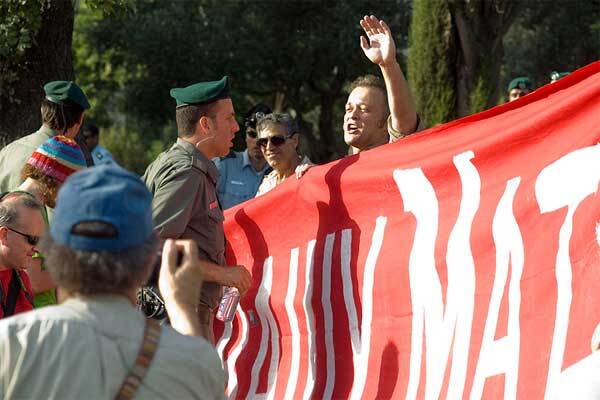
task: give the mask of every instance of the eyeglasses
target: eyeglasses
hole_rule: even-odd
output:
[[[266,148],[267,145],[269,141],[273,146],[278,147],[282,146],[290,136],[270,136],[272,137],[265,138],[261,138],[257,140],[257,145],[261,148]]]
[[[3,226],[9,230],[25,237],[28,243],[29,244],[33,246],[37,245],[40,239],[40,237],[39,236],[29,235],[7,226]]]

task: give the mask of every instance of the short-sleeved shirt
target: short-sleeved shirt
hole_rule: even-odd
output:
[[[145,319],[125,297],[104,295],[82,298],[70,298],[60,305],[48,307],[0,320],[0,399],[113,399],[133,366],[143,338]],[[163,325],[157,351],[135,395],[134,399],[224,399],[224,375],[219,357],[213,347],[203,338],[183,335]]]
[[[94,165],[113,164],[115,163],[111,153],[107,149],[100,145],[96,145],[91,152],[92,157],[94,162]]]
[[[200,258],[210,261],[220,265],[225,265],[225,239],[223,225],[224,216],[217,197],[216,186],[219,173],[212,161],[207,158],[192,144],[180,138],[169,150],[160,154],[157,158],[147,169],[142,179],[152,194],[153,221],[156,233],[163,239],[193,239],[197,244]],[[204,282],[202,289],[201,304],[213,308],[217,307],[222,294],[221,285],[214,282]]]
[[[23,270],[18,270],[17,272],[22,282],[18,282],[19,292],[17,298],[13,315],[32,310],[33,306],[32,302],[30,301],[33,297],[32,289],[28,275]],[[0,301],[3,307],[0,307],[0,318],[4,318],[3,309],[6,305],[7,298],[9,291],[10,282],[14,279],[13,269],[0,270],[0,283],[2,291],[1,292]]]
[[[235,152],[231,155],[224,158],[215,158],[213,161],[219,171],[220,175],[217,185],[217,191],[219,199],[223,208],[228,209],[249,199],[254,198],[264,175],[270,171],[270,166],[266,163],[262,170],[256,171],[252,165],[247,150],[243,152]]]
[[[29,135],[12,142],[3,148],[0,152],[0,192],[6,192],[15,190],[23,181],[21,177],[21,173],[23,168],[34,151],[47,140],[57,134],[57,131],[53,130],[43,125],[39,130]]]

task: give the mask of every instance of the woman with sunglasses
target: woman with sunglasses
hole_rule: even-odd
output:
[[[22,169],[22,177],[24,181],[17,190],[30,193],[42,204],[46,207],[42,207],[44,220],[48,225],[49,221],[46,208],[54,208],[58,191],[69,175],[87,166],[85,158],[81,149],[75,141],[65,136],[53,136],[36,149]],[[32,262],[27,271],[34,294],[34,307],[37,308],[48,305],[56,304],[55,285],[50,276],[43,266],[43,256],[37,252],[32,258]]]
[[[299,141],[299,131],[294,120],[289,114],[279,113],[270,113],[258,120],[256,127],[258,135],[257,143],[269,165],[273,168],[273,171],[264,177],[262,182],[258,189],[257,196],[261,195],[271,190],[281,183],[286,179],[295,174],[296,168],[302,165],[312,165],[312,162],[306,157],[302,158],[297,152],[297,148]]]

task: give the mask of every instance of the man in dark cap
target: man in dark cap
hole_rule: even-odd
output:
[[[70,176],[59,192],[54,222],[40,245],[63,300],[60,305],[46,307],[0,320],[0,399],[132,399],[161,398],[184,399],[224,399],[224,375],[218,355],[212,346],[200,336],[196,313],[202,278],[202,266],[198,259],[196,246],[190,241],[167,241],[163,247],[159,283],[172,324],[172,328],[145,318],[136,308],[136,289],[148,279],[157,258],[158,240],[153,230],[151,196],[144,184],[137,176],[115,165],[104,165],[82,170]]]
[[[171,96],[177,101],[176,116],[178,132],[177,142],[168,150],[160,154],[145,172],[143,179],[153,196],[152,208],[155,230],[162,239],[193,239],[197,245],[200,258],[213,263],[204,269],[205,280],[198,309],[198,316],[204,337],[214,343],[213,330],[213,313],[221,298],[223,285],[237,287],[242,294],[250,287],[251,278],[244,266],[225,266],[225,239],[223,227],[223,212],[217,196],[216,186],[219,173],[211,159],[229,154],[235,132],[239,130],[232,102],[228,92],[228,76],[217,81],[199,83],[183,88],[171,89]]]
[[[526,95],[533,91],[533,85],[531,81],[528,77],[517,77],[512,80],[509,84],[507,89],[508,95],[508,101],[510,102],[516,100],[521,97]]]
[[[245,131],[246,150],[242,152],[231,152],[227,157],[221,158],[217,158],[213,160],[220,174],[217,186],[218,197],[224,209],[230,208],[251,198],[255,197],[259,186],[264,175],[269,172],[270,168],[265,159],[261,149],[257,144],[257,133],[256,128],[257,120],[264,115],[270,114],[272,111],[269,107],[263,104],[257,104],[249,110],[244,119]]]
[[[42,127],[36,132],[10,143],[0,151],[0,193],[16,189],[23,181],[21,177],[21,170],[33,152],[51,137],[58,135],[63,135],[72,139],[76,137],[83,122],[84,111],[90,108],[87,97],[78,85],[70,81],[51,81],[44,86],[45,97],[42,101],[41,106]]]
[[[553,83],[566,76],[570,74],[570,72],[563,72],[553,71],[550,76],[550,83]]]

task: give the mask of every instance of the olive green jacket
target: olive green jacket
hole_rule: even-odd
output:
[[[27,136],[12,142],[3,148],[0,152],[0,192],[5,192],[12,191],[18,188],[23,181],[21,178],[21,171],[34,151],[47,140],[57,134],[57,131],[43,125],[39,130]]]

